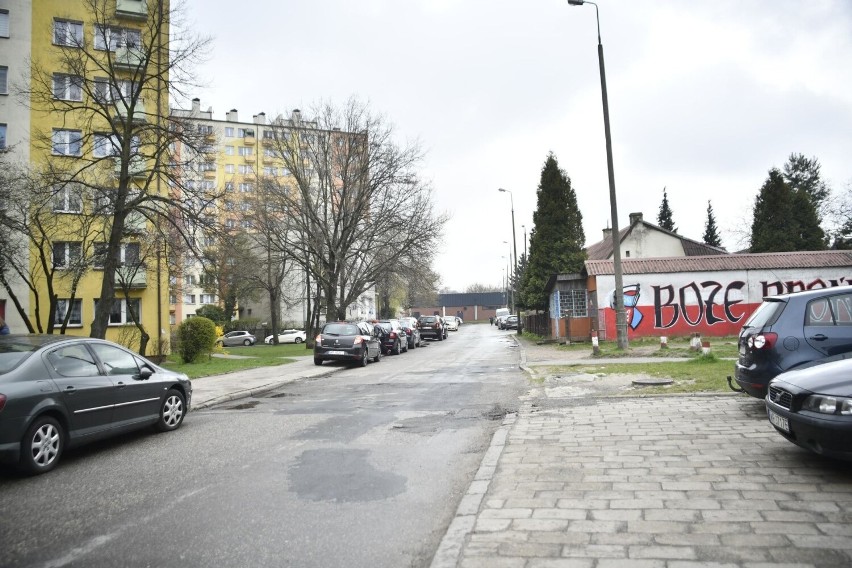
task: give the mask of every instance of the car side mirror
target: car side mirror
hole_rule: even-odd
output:
[[[148,367],[144,367],[140,369],[140,372],[133,379],[140,380],[148,380],[154,373],[152,369]]]

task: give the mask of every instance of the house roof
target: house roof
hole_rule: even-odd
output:
[[[631,216],[633,220],[629,226],[619,231],[619,242],[622,243],[638,224],[643,224],[648,228],[675,237],[681,241],[686,256],[696,256],[729,254],[724,248],[716,247],[687,238],[646,221],[639,214],[635,217]],[[603,260],[611,258],[613,245],[611,236],[585,248],[589,260]]]
[[[662,258],[631,258],[621,260],[623,274],[642,274],[684,272],[696,272],[730,270],[785,269],[834,267],[852,267],[852,251],[810,251],[771,253],[731,254],[708,256],[666,257]],[[613,260],[586,260],[585,269],[589,275],[605,275],[614,274]]]

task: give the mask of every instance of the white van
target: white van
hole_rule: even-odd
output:
[[[502,323],[511,313],[508,308],[498,308],[496,311],[494,324],[498,326],[498,328],[502,328]]]

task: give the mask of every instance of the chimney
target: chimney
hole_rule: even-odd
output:
[[[226,120],[229,122],[238,122],[238,113],[237,109],[232,109],[226,113]]]
[[[295,124],[297,124],[301,122],[301,111],[298,109],[293,109],[293,110],[291,114],[291,121]]]
[[[630,224],[631,226],[643,220],[643,213],[641,212],[637,212],[633,213],[630,213],[629,216]]]
[[[612,229],[608,227],[603,229],[603,240],[605,241],[609,239],[611,239],[612,233]]]
[[[200,112],[200,98],[196,98],[192,99],[192,114],[196,114]]]
[[[266,124],[266,116],[264,112],[260,112],[258,115],[254,115],[253,119],[255,124],[264,125]]]

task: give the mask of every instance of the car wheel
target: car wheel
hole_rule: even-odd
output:
[[[401,346],[399,341],[396,341],[393,348],[393,354],[398,355],[400,355],[402,350],[401,351]]]
[[[51,417],[45,416],[37,419],[28,429],[21,442],[21,449],[20,468],[30,474],[41,474],[52,470],[58,463],[64,448],[64,434],[61,426],[58,421]]]
[[[438,332],[437,339],[438,341],[442,341],[443,339],[443,333]]]
[[[298,344],[302,343],[302,339],[300,337],[296,337],[294,340],[294,343]]]
[[[365,367],[368,365],[369,361],[368,353],[368,349],[366,347],[362,350],[362,354],[360,360],[359,358],[359,363],[361,367]]]
[[[214,344],[218,347],[223,347],[223,343],[222,341],[218,341]]]
[[[404,352],[408,352],[409,346],[407,339],[404,344],[404,348],[403,350]]]
[[[377,351],[377,353],[373,360],[375,361],[373,362],[380,362],[380,361],[382,357],[382,350],[380,347]]]
[[[155,427],[162,432],[175,430],[182,424],[186,411],[185,398],[177,389],[170,389],[167,393],[164,401],[161,406],[159,419]]]
[[[322,365],[323,361],[322,359],[314,357],[314,364],[318,366]]]

